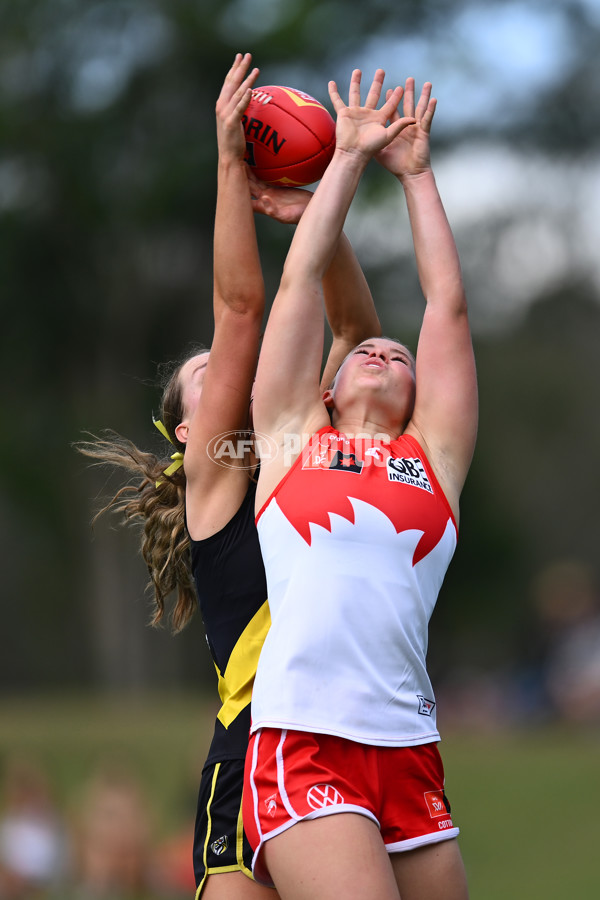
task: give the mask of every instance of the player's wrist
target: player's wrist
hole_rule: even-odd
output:
[[[338,165],[353,169],[362,171],[374,154],[355,147],[346,147],[337,145],[335,150],[332,162],[336,161]]]
[[[405,189],[411,189],[428,183],[434,180],[433,177],[433,171],[430,165],[413,172],[398,173],[397,177]]]
[[[240,171],[247,179],[247,165],[244,161],[241,155],[232,151],[225,151],[220,153],[218,161],[218,174],[223,175],[234,174]]]

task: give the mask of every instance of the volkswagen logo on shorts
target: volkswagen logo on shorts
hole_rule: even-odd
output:
[[[222,467],[250,469],[254,468],[256,464],[256,459],[272,459],[278,453],[278,445],[270,436],[257,432],[244,430],[224,432],[216,436],[207,444],[206,450],[208,457]]]
[[[330,806],[339,805],[344,803],[344,798],[336,788],[329,784],[316,784],[311,787],[307,794],[307,801],[310,807],[314,810],[322,809]]]

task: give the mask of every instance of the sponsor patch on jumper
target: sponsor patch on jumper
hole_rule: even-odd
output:
[[[338,449],[329,467],[330,470],[339,470],[347,472],[352,472],[358,474],[362,471],[363,463],[353,452],[345,453]]]
[[[418,711],[420,715],[431,716],[435,707],[435,701],[429,700],[421,695],[416,695],[419,703],[419,707]]]
[[[449,810],[442,790],[424,792],[424,797],[431,817],[436,818],[442,816],[448,816]]]
[[[417,487],[433,494],[433,489],[420,459],[415,457],[411,458],[406,457],[398,458],[389,457],[386,462],[388,480],[391,482],[397,482]]]
[[[350,440],[342,435],[328,433],[320,436],[318,440],[310,446],[308,456],[304,460],[302,465],[303,469],[327,469],[360,474],[363,468],[364,447],[362,440]],[[372,439],[367,446],[372,446]]]

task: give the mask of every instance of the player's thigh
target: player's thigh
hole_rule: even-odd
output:
[[[391,854],[390,858],[402,900],[468,900],[468,892],[467,881],[463,862],[457,839],[450,839],[409,851]]]
[[[340,900],[347,897],[353,900],[399,900],[399,895],[390,861],[378,828],[372,820],[363,815],[351,813],[339,813],[299,822],[265,843],[264,850],[266,866],[283,900]]]
[[[278,893],[273,889],[259,884],[243,873],[239,871],[235,872],[212,874],[208,876],[201,894],[201,900],[278,900]]]

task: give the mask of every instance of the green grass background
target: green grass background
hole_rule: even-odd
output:
[[[446,771],[446,785],[456,823],[461,827],[460,842],[467,869],[472,900],[589,900],[600,897],[600,729],[575,732],[565,725],[525,731],[501,731],[494,733],[467,733],[450,729],[440,745]],[[211,734],[215,705],[201,696],[183,697],[177,695],[125,700],[89,697],[48,697],[0,699],[0,765],[13,755],[34,759],[48,771],[60,804],[66,809],[75,804],[83,785],[98,767],[110,761],[133,770],[146,789],[160,834],[167,836],[192,821],[200,772]]]
[[[600,897],[600,821],[598,815],[600,796],[600,733],[573,733],[564,726],[525,732],[503,732],[492,734],[451,734],[440,745],[446,772],[446,786],[461,833],[460,841],[469,879],[472,900],[590,900]]]

